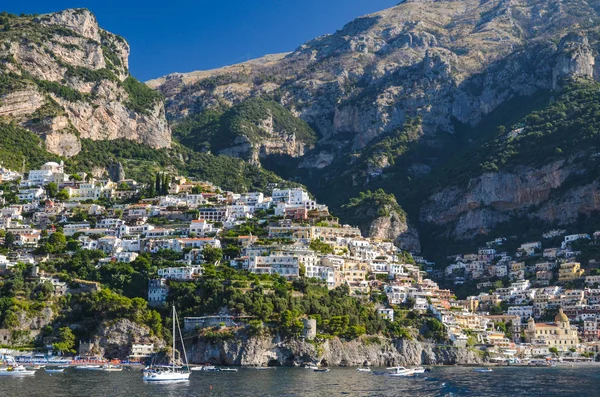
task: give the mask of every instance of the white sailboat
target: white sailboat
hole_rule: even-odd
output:
[[[173,342],[171,358],[171,366],[151,366],[143,371],[143,380],[149,382],[168,382],[189,381],[190,373],[185,347],[183,344],[183,339],[177,317],[175,307],[173,305],[173,327],[172,334]],[[183,353],[185,360],[185,367],[175,366],[176,336],[176,325],[178,329],[183,348]]]

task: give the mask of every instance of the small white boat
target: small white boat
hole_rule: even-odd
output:
[[[371,372],[371,369],[368,367],[358,367],[357,370],[359,372]]]
[[[331,370],[328,368],[318,368],[313,370],[315,372],[328,372]]]
[[[118,365],[108,364],[102,367],[102,371],[109,372],[121,372],[123,369],[124,368]]]
[[[65,370],[65,368],[45,368],[45,372],[50,373],[63,373]]]
[[[238,369],[234,368],[230,368],[229,367],[225,368],[220,368],[219,371],[222,372],[238,372]]]
[[[392,376],[411,376],[415,373],[413,369],[406,368],[401,366],[397,366],[399,367],[393,367],[387,368],[387,370],[391,370],[393,371],[387,373],[387,375]]]
[[[492,369],[488,367],[489,368],[478,368],[473,371],[477,372],[484,373],[490,372],[494,372],[493,371]]]
[[[426,372],[427,371],[426,368],[419,366],[420,367],[413,368],[413,372],[416,374],[422,374]]]
[[[195,367],[190,367],[190,370],[193,371],[203,371],[203,366],[193,366]]]
[[[34,375],[36,371],[37,370],[32,370],[28,369],[21,365],[16,365],[18,366],[14,366],[0,369],[0,376],[21,376]]]
[[[314,370],[319,369],[319,367],[315,365],[308,365],[308,364],[303,367],[306,369]]]
[[[93,370],[98,371],[102,370],[102,366],[98,365],[88,364],[84,364],[86,365],[78,365],[74,367],[74,369],[81,370]]]
[[[276,370],[276,367],[257,367],[254,369],[259,370]]]

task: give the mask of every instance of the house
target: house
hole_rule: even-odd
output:
[[[161,278],[169,280],[192,280],[202,274],[202,268],[199,266],[186,266],[182,267],[170,267],[159,269],[157,273]]]
[[[580,264],[576,262],[569,262],[560,264],[558,282],[565,282],[574,280],[582,276],[584,272],[584,270],[580,268]]]
[[[166,283],[166,280],[161,278],[162,279],[157,279],[149,280],[148,287],[148,305],[153,306],[157,306],[165,304],[167,299],[168,291],[168,287]]]
[[[395,321],[394,320],[394,310],[390,308],[381,308],[377,309],[377,314],[382,318],[390,321],[391,322]]]
[[[140,361],[148,358],[154,354],[154,344],[132,344],[130,349],[130,353],[128,359],[133,362]]]
[[[212,224],[203,219],[198,220],[192,220],[188,230],[189,235],[203,236],[207,233],[211,233],[215,231]]]
[[[229,211],[228,211],[227,207],[202,207],[198,209],[198,220],[204,220],[210,222],[222,222],[226,220],[229,215]]]

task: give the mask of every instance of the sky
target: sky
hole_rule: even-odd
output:
[[[0,6],[0,10],[14,13],[41,14],[71,8],[87,8],[95,14],[101,27],[124,37],[131,46],[130,71],[137,79],[144,81],[171,73],[210,69],[241,62],[267,54],[292,51],[305,42],[321,35],[334,32],[356,17],[397,5],[400,0],[200,0],[192,1],[172,0],[122,1],[110,0],[4,0]]]

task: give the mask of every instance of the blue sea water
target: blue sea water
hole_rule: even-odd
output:
[[[432,372],[408,378],[388,377],[375,370],[371,373],[358,372],[352,368],[333,368],[327,373],[317,373],[301,368],[280,368],[270,371],[259,371],[252,369],[240,369],[238,373],[227,372],[215,373],[193,372],[189,382],[173,384],[144,384],[140,369],[111,373],[69,369],[63,374],[49,374],[40,369],[34,376],[22,378],[0,377],[0,396],[7,397],[135,397],[190,397],[194,396],[235,397],[279,396],[292,397],[345,396],[408,396],[412,397],[431,396],[535,396],[546,397],[569,396],[600,396],[600,366],[531,368],[525,367],[500,367],[489,373],[479,373],[468,367],[435,367]]]

